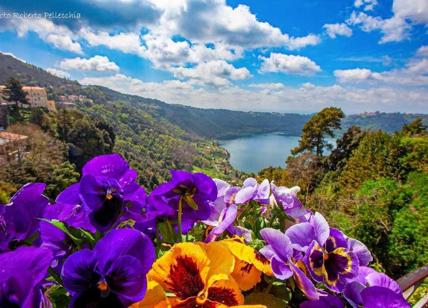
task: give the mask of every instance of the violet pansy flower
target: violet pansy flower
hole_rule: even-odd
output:
[[[42,300],[42,293],[41,286],[48,273],[48,269],[52,260],[52,254],[50,250],[42,248],[28,247],[23,247],[16,248],[16,250],[0,254],[0,307],[39,307]]]
[[[218,194],[217,198],[214,202],[210,202],[211,209],[211,213],[208,219],[202,222],[212,227],[205,240],[207,242],[213,241],[222,234],[227,231],[229,234],[243,237],[246,242],[250,242],[252,240],[251,231],[243,227],[233,225],[238,215],[238,206],[234,202],[236,193],[241,189],[238,187],[233,187],[221,180],[213,179],[217,186]]]
[[[105,232],[112,228],[121,221],[132,219],[135,221],[145,220],[144,212],[146,205],[146,195],[143,188],[136,183],[137,175],[136,171],[130,168],[127,162],[118,154],[109,154],[98,156],[86,163],[82,170],[82,178],[79,184],[79,197],[82,201],[89,211],[89,218],[92,224],[98,231]],[[75,191],[69,190],[70,198],[75,198]]]
[[[298,267],[293,259],[293,247],[291,242],[287,235],[278,230],[270,228],[265,228],[260,231],[261,236],[265,241],[267,245],[259,251],[265,257],[271,261],[272,270],[276,278],[281,280],[285,280],[293,276],[297,285],[301,291],[305,294],[307,298],[315,300],[319,298],[319,293],[312,282],[304,273],[301,268]]]
[[[380,273],[369,267],[361,266],[359,272],[357,279],[346,285],[343,293],[345,297],[354,308],[363,305],[369,307],[410,307],[403,297],[399,284],[384,273]]]
[[[276,204],[282,207],[284,211],[287,215],[296,219],[299,219],[305,215],[309,213],[309,211],[303,207],[303,205],[297,197],[297,193],[301,190],[297,185],[291,188],[288,188],[284,186],[276,186],[272,183],[271,185],[272,193],[274,197],[273,199]]]
[[[0,252],[9,250],[15,248],[21,242],[31,237],[38,230],[40,220],[43,216],[43,212],[49,201],[46,197],[42,195],[46,185],[41,183],[25,184],[11,199],[9,204],[4,205],[0,204]]]
[[[182,233],[187,233],[197,221],[209,219],[211,211],[210,202],[215,201],[217,197],[217,187],[214,181],[209,177],[202,173],[192,173],[185,171],[175,171],[171,170],[172,179],[168,182],[160,185],[153,190],[149,197],[149,204],[150,209],[158,214],[158,217],[177,221],[177,229],[181,229]]]
[[[318,282],[322,282],[331,290],[335,292],[341,292],[347,282],[352,281],[357,276],[358,272],[359,262],[358,255],[363,255],[362,251],[357,254],[353,250],[344,234],[338,230],[330,227],[324,217],[318,213],[314,213],[309,219],[309,221],[293,225],[286,232],[292,243],[294,248],[305,253],[305,263],[308,270],[314,280]],[[362,250],[362,247],[357,248]]]
[[[64,263],[61,275],[65,287],[73,297],[71,307],[126,307],[144,298],[147,286],[146,275],[155,259],[155,252],[154,247],[150,239],[140,231],[132,229],[118,229],[110,232],[96,244],[94,250],[83,249],[69,256]]]
[[[243,183],[242,187],[236,194],[234,198],[234,204],[244,204],[248,202],[253,200],[258,202],[262,204],[266,204],[269,202],[270,190],[270,183],[266,178],[262,183],[258,184],[256,179],[252,178],[247,178]]]

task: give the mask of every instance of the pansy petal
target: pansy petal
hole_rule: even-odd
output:
[[[52,254],[50,250],[42,248],[28,247],[19,247],[16,250],[0,254],[0,298],[7,301],[9,296],[14,297],[9,299],[17,302],[17,306],[24,307],[38,307],[40,303],[40,284],[48,274],[48,269],[52,260]]]
[[[255,193],[257,188],[252,186],[248,186],[243,188],[236,193],[234,200],[236,204],[242,204],[246,203],[252,199]]]
[[[65,287],[72,295],[81,293],[85,291],[90,288],[92,282],[98,278],[94,273],[94,269],[96,265],[96,260],[92,251],[88,249],[83,249],[74,253],[68,257],[64,263],[61,274],[61,277]]]
[[[271,263],[272,271],[276,278],[280,279],[281,280],[285,280],[289,278],[293,275],[293,273],[288,265],[282,261],[279,260],[274,257],[274,258],[271,259]]]
[[[243,187],[253,187],[257,185],[257,180],[255,178],[251,178],[251,177],[244,180],[243,185]]]
[[[306,301],[300,304],[299,308],[340,308],[344,307],[344,305],[342,301],[336,296],[332,295],[329,295],[325,296],[321,296],[318,300]]]
[[[129,255],[134,257],[141,262],[142,270],[146,273],[150,269],[155,259],[155,250],[152,242],[146,235],[139,231],[132,229],[120,229],[112,231],[102,238],[96,245],[94,251],[97,256],[98,262],[97,266],[101,272],[106,272],[114,261],[121,256],[125,255]]]
[[[373,261],[373,258],[370,252],[366,246],[358,240],[350,238],[349,240],[348,238],[348,249],[357,255],[359,262],[360,266],[366,266],[371,262]]]
[[[106,155],[101,155],[94,158],[89,161],[83,166],[82,171],[82,175],[84,176],[89,174],[93,176],[102,176],[106,177],[119,179],[129,168],[129,166],[125,159],[119,154],[108,154]]]
[[[139,301],[143,299],[146,292],[147,285],[146,272],[139,260],[132,256],[126,255],[120,257],[114,261],[106,275],[106,277],[110,277],[107,281],[109,287],[120,299],[122,303],[126,303],[128,305]]]
[[[316,212],[311,218],[310,223],[312,224],[314,231],[316,239],[321,246],[325,243],[330,233],[330,229],[328,224],[326,220],[320,213]]]
[[[362,303],[361,292],[367,287],[357,281],[352,281],[346,285],[343,292],[344,296],[349,303],[350,303],[352,307],[357,308],[362,305]]]
[[[288,237],[293,245],[294,248],[300,251],[305,252],[311,243],[312,241],[316,239],[314,230],[311,224],[307,222],[297,224],[293,225],[286,230],[285,233]]]
[[[210,233],[208,237],[208,241],[209,241],[222,234],[228,228],[233,224],[237,216],[237,206],[233,204],[229,206],[225,212],[223,220],[219,223],[219,225],[213,228]]]
[[[226,182],[222,180],[218,179],[213,179],[214,183],[215,182],[217,189],[217,197],[224,197],[227,191],[230,187],[230,185]]]
[[[401,308],[406,308],[410,306],[403,297],[403,296],[398,294],[387,288],[375,286],[373,287],[369,287],[365,289],[361,292],[362,301],[365,308],[382,308],[386,307]]]
[[[319,294],[317,290],[312,282],[304,273],[304,272],[291,262],[288,263],[290,267],[293,272],[293,276],[296,284],[301,291],[305,294],[308,299],[314,300],[319,299]]]
[[[400,287],[396,281],[390,278],[390,277],[383,273],[374,272],[366,276],[366,282],[367,282],[369,286],[375,286],[384,287],[389,289],[398,294],[402,294],[401,288]]]
[[[278,230],[271,228],[265,228],[260,231],[260,234],[267,244],[269,244],[275,253],[277,257],[281,259],[285,262],[292,256],[293,251],[289,237],[285,234]]]

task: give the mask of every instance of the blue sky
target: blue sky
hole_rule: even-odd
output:
[[[77,80],[82,83],[104,85],[119,91],[203,108],[287,112],[314,112],[331,105],[341,107],[347,113],[370,111],[428,112],[428,2],[424,0],[327,0],[307,0],[303,1],[281,0],[125,0],[71,0],[63,3],[53,0],[38,3],[27,0],[1,0],[0,5],[0,52],[8,53],[60,76]]]

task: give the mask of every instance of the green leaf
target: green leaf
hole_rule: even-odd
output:
[[[46,294],[52,304],[53,308],[59,308],[68,307],[70,298],[69,297],[66,290],[62,287],[58,285],[52,285],[46,292]]]

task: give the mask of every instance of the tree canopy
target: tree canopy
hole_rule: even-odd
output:
[[[332,107],[328,107],[313,116],[304,126],[301,137],[299,141],[299,145],[292,150],[293,155],[306,151],[312,152],[319,157],[321,157],[325,148],[331,149],[332,145],[328,143],[325,138],[328,137],[334,138],[334,130],[341,128],[341,119],[345,116],[343,112],[340,108]]]

